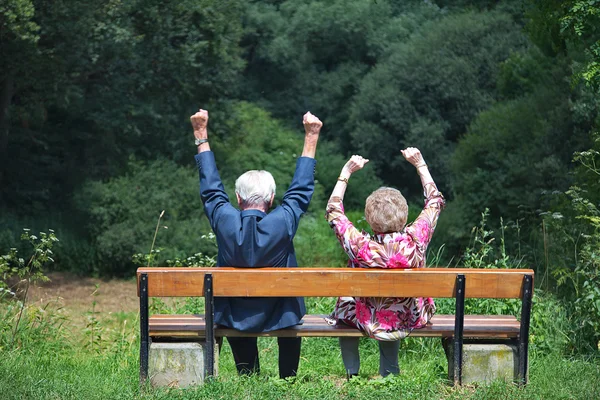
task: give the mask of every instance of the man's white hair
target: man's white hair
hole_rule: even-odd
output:
[[[272,196],[275,194],[276,188],[275,180],[270,172],[262,170],[250,170],[241,175],[235,182],[235,190],[241,200],[241,208],[258,207],[268,210]]]

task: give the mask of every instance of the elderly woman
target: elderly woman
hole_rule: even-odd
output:
[[[426,251],[436,225],[439,214],[445,203],[443,196],[438,190],[418,149],[409,147],[401,152],[406,160],[416,167],[424,189],[425,203],[424,209],[413,223],[406,226],[408,210],[406,200],[398,190],[386,186],[375,191],[366,199],[365,218],[374,233],[373,237],[356,229],[345,215],[342,201],[351,174],[361,169],[369,160],[353,155],[343,168],[328,203],[326,217],[348,256],[350,266],[365,268],[425,268]],[[435,306],[432,298],[359,298],[343,297],[338,299],[335,309],[329,319],[332,324],[340,322],[356,327],[372,338],[379,340],[380,358],[380,376],[399,373],[398,358],[399,340],[409,335],[413,329],[417,329],[426,325],[435,312]],[[360,364],[358,348],[360,338],[340,338],[342,357],[348,377],[358,375]]]

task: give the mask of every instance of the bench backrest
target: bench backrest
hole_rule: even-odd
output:
[[[348,268],[243,268],[220,267],[216,268],[192,267],[143,267],[138,269],[138,295],[141,274],[147,274],[148,297],[187,297],[204,296],[204,279],[206,274],[212,274],[213,286],[213,296],[218,297],[330,297],[347,296],[370,297],[423,297],[446,298],[456,297],[456,284],[458,275],[465,275],[465,298],[522,298],[524,277],[534,275],[534,271],[529,269],[482,269],[430,268],[399,270]]]

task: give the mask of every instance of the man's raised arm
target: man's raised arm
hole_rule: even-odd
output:
[[[298,158],[295,171],[294,176],[290,185],[283,197],[282,208],[286,212],[287,216],[289,230],[289,234],[293,236],[296,231],[300,217],[307,210],[314,191],[315,154],[321,128],[323,124],[318,118],[309,112],[303,116],[303,121],[305,132],[305,138],[302,156]]]
[[[198,147],[198,153],[195,157],[196,163],[199,171],[200,185],[200,193],[206,214],[214,230],[214,228],[219,217],[219,212],[224,209],[231,206],[227,195],[222,184],[215,162],[214,155],[210,150],[208,139],[207,127],[208,121],[208,111],[201,109],[190,117],[194,133],[195,143]]]
[[[305,138],[303,151],[302,156],[304,157],[315,158],[317,144],[319,137],[320,131],[323,125],[321,121],[315,116],[308,111],[303,117],[303,123],[305,131]]]
[[[208,111],[201,109],[199,111],[190,117],[190,120],[194,131],[195,143],[198,147],[198,154],[206,151],[210,151],[210,146],[208,142],[207,123],[208,125]]]

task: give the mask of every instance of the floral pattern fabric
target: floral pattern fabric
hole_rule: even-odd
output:
[[[360,268],[424,268],[426,263],[426,250],[436,226],[439,215],[445,204],[444,198],[433,182],[424,185],[425,206],[416,220],[402,231],[386,234],[376,234],[372,238],[368,233],[357,230],[344,214],[342,199],[338,197],[332,197],[327,206],[326,217],[349,258],[349,266]],[[334,324],[340,321],[359,329],[374,339],[389,341],[401,339],[409,335],[413,329],[424,327],[435,313],[435,305],[432,298],[401,298],[339,297],[334,311],[328,319],[330,323]]]

